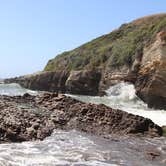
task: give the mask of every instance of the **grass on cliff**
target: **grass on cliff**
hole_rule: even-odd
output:
[[[71,51],[65,52],[57,56],[53,59],[49,61],[45,68],[46,71],[52,71],[65,69],[66,70],[76,70],[98,68],[104,68],[119,67],[125,65],[130,66],[132,63],[137,53],[138,52],[142,51],[145,46],[152,42],[158,32],[162,30],[166,30],[166,14],[160,14],[162,15],[157,15],[140,19],[128,24],[124,24],[118,29],[106,35],[100,37],[77,48]]]

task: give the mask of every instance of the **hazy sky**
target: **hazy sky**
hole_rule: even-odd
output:
[[[64,51],[72,49],[92,39],[109,32],[118,27],[123,23],[128,22],[139,17],[146,15],[166,12],[166,0],[0,0],[0,78],[20,75],[35,72],[43,69],[49,59]]]

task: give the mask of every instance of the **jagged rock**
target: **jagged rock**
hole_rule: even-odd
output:
[[[166,126],[162,126],[163,134],[165,137],[166,135]],[[166,151],[166,148],[165,149]]]
[[[58,71],[54,72],[42,72],[38,74],[31,75],[18,77],[11,79],[6,79],[5,82],[6,83],[14,82],[19,84],[24,87],[27,88],[34,90],[48,91],[53,92],[64,92],[66,91],[66,87],[65,84],[67,79],[69,75],[69,73],[65,71]]]
[[[100,71],[90,70],[85,70],[83,71],[72,71],[66,82],[66,86],[67,92],[75,94],[90,95],[96,95],[98,94],[98,90],[99,84],[101,77],[101,73]]]
[[[122,111],[113,109],[106,106],[102,105],[89,104],[78,101],[74,99],[60,94],[55,93],[45,93],[37,96],[32,96],[28,95],[11,97],[7,96],[0,96],[0,112],[1,110],[0,119],[0,142],[17,142],[40,139],[41,140],[48,136],[52,133],[54,129],[63,129],[67,130],[74,129],[81,131],[103,136],[108,136],[109,134],[126,135],[130,134],[133,135],[156,136],[162,135],[162,128],[155,124],[149,119],[144,118],[139,116],[130,114]]]
[[[145,152],[145,158],[149,160],[156,160],[160,158],[161,156],[161,152],[159,150],[155,149],[147,149]]]
[[[85,70],[81,71],[74,71],[70,72],[70,73],[65,71],[47,72],[42,72],[42,73],[29,76],[15,77],[17,78],[7,79],[6,78],[5,83],[9,83],[13,82],[17,83],[26,88],[34,90],[47,91],[53,92],[70,93],[76,94],[93,95],[97,95],[98,93],[98,89],[101,76],[101,72],[97,70]]]
[[[162,109],[166,109],[166,46],[165,48],[166,42],[166,31],[161,31],[163,32],[158,33],[157,37],[154,43],[153,43],[148,47],[144,49],[144,55],[142,59],[141,68],[140,68],[138,77],[135,85],[136,87],[138,96],[142,99],[147,103],[149,107],[152,107]]]

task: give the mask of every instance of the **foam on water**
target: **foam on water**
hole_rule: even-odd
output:
[[[7,166],[9,165],[16,166],[36,166],[40,165],[45,166],[55,166],[53,165],[62,166],[71,166],[69,165],[78,166],[85,165],[92,166],[112,166],[116,165],[105,161],[110,161],[110,149],[105,150],[102,146],[98,145],[89,137],[76,131],[72,131],[68,132],[57,130],[49,137],[43,141],[35,142],[29,142],[10,144],[0,144],[0,164]]]
[[[148,108],[146,104],[136,96],[134,86],[131,84],[123,82],[111,87],[106,91],[107,95],[102,97],[96,96],[95,97],[91,96],[69,95],[75,98],[84,102],[89,102],[97,104],[104,104],[108,106],[113,108],[122,110],[133,114],[142,116],[150,119],[157,124],[161,126],[166,125],[166,111],[164,110],[157,110]]]
[[[123,82],[109,88],[106,92],[107,95],[102,97],[96,96],[90,96],[72,95],[68,95],[70,96],[77,99],[85,102],[89,102],[97,104],[104,104],[108,106],[116,109],[120,109],[133,114],[142,116],[150,119],[157,124],[161,126],[166,125],[166,111],[164,110],[157,110],[148,108],[146,104],[137,97],[135,93],[135,89],[133,85],[131,84]],[[32,95],[36,95],[39,93],[38,92],[30,90],[23,88],[18,84],[13,83],[11,84],[0,84],[0,95],[7,95],[11,96],[22,95],[26,93],[28,93]]]
[[[166,154],[166,149],[164,149],[164,144],[166,144],[166,140],[162,138],[158,139],[157,138],[149,140],[150,139],[134,139],[127,137],[123,137],[113,138],[108,140],[98,137],[87,135],[88,134],[78,132],[73,130],[69,132],[62,131],[57,129],[52,135],[43,141],[29,142],[10,144],[0,144],[0,165],[5,166],[68,166],[128,166],[139,165],[154,166],[158,165],[164,166],[164,157]],[[146,148],[161,148],[161,160],[157,161],[151,161],[145,160],[144,153]]]
[[[68,132],[59,130],[55,130],[53,134],[49,137],[42,141],[28,142],[18,143],[4,144],[0,144],[0,166],[132,166],[136,165],[157,166],[165,166],[166,160],[166,140],[164,137],[160,138],[142,138],[120,137],[112,137],[108,140],[100,137],[93,136],[73,130]],[[103,103],[113,108],[117,108],[136,114],[151,118],[155,122],[161,125],[166,124],[165,122],[166,112],[161,110],[148,109],[145,103],[144,103],[135,95],[135,91],[134,86],[126,83],[121,83],[107,90],[107,96],[101,97],[81,96],[71,95],[73,97],[86,102],[98,103]],[[9,84],[5,85],[1,84],[0,87],[0,94],[11,95],[22,95],[26,93],[37,94],[37,92],[31,91],[23,88],[16,84]],[[161,155],[159,160],[152,161],[148,161],[145,157],[145,151],[150,148],[160,150]]]
[[[0,95],[6,95],[10,96],[25,95],[23,94],[28,93],[32,95],[36,95],[38,93],[35,91],[29,90],[21,87],[19,84],[13,83],[11,84],[0,84]]]

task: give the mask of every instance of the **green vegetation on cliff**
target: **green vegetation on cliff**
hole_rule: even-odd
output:
[[[105,67],[109,68],[114,67],[119,67],[125,65],[130,66],[132,63],[137,53],[138,52],[142,51],[143,47],[147,45],[155,39],[156,34],[162,30],[166,30],[166,14],[155,15],[146,17],[139,19],[127,24],[123,24],[120,28],[106,35],[100,37],[77,48],[71,51],[63,53],[57,56],[53,59],[49,61],[44,70],[46,71],[65,70],[76,70],[97,68],[101,68]]]

